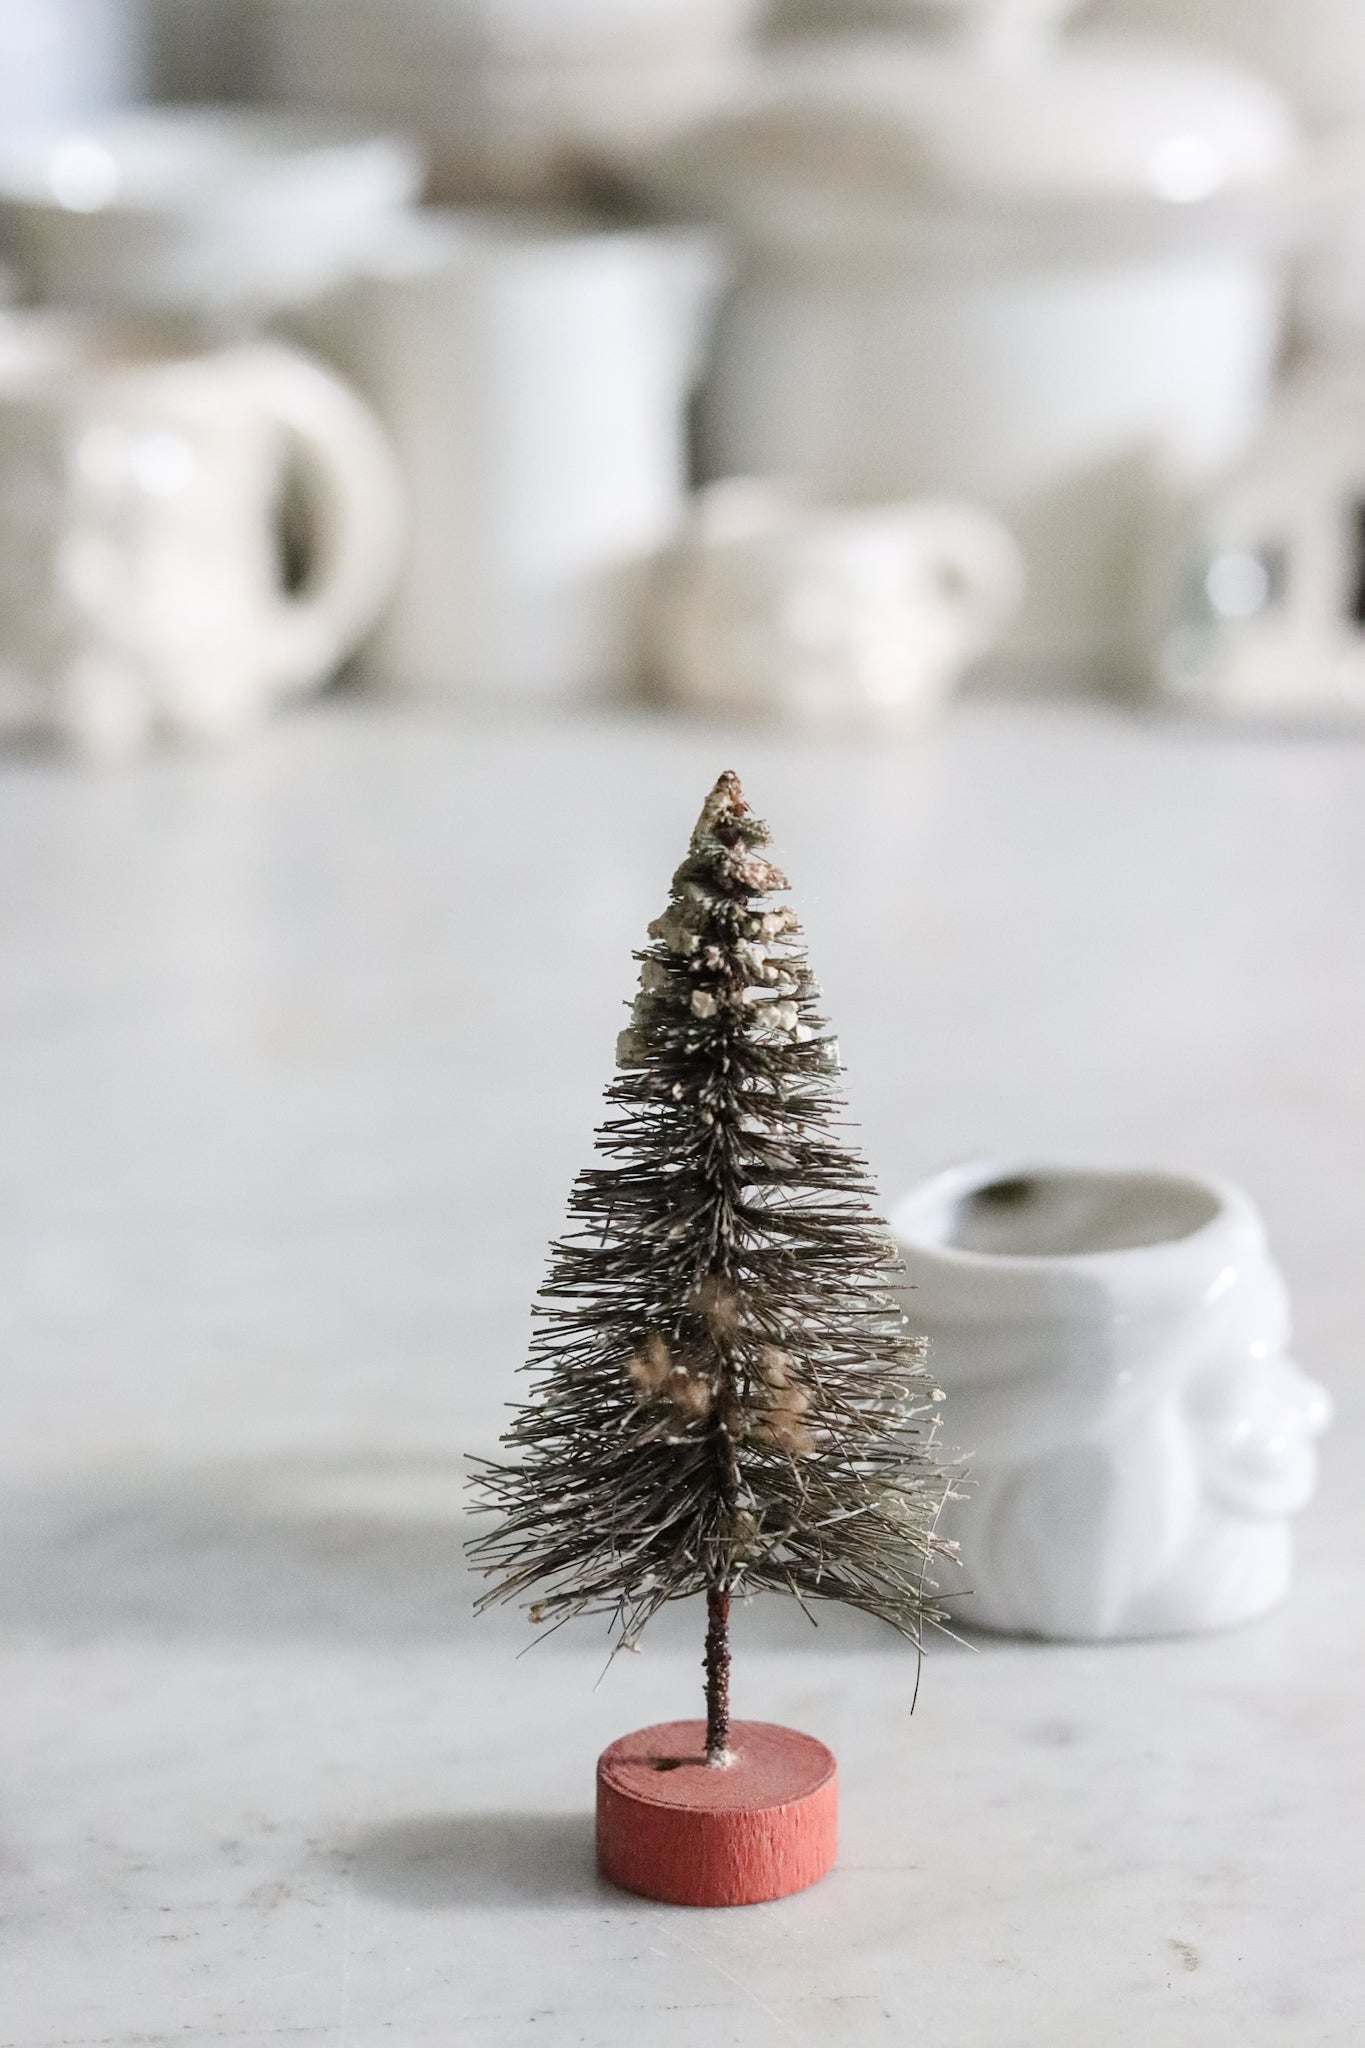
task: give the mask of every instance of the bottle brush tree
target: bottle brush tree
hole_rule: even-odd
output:
[[[534,1621],[606,1613],[621,1644],[631,1645],[664,1602],[704,1593],[709,1608],[705,1650],[707,1763],[728,1760],[730,1600],[762,1589],[846,1603],[880,1617],[917,1642],[934,1614],[929,1586],[945,1477],[933,1458],[935,1389],[888,1285],[897,1257],[863,1162],[842,1136],[838,1048],[821,1015],[795,912],[774,900],[789,884],[762,851],[770,834],[750,810],[733,773],[713,788],[640,962],[640,989],[619,1046],[598,1155],[573,1188],[570,1232],[554,1246],[527,1368],[537,1383],[503,1439],[516,1460],[481,1464],[475,1485],[498,1522],[470,1545],[476,1564],[497,1580],[479,1604],[531,1595]]]

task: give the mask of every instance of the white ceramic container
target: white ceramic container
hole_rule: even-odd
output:
[[[150,70],[145,0],[0,0],[0,135],[86,115],[144,96],[148,87]]]
[[[380,429],[362,402],[327,369],[295,351],[260,345],[187,356],[27,314],[0,321],[0,726],[10,734],[56,735],[84,753],[121,757],[164,737],[216,743],[249,732],[279,702],[326,681],[372,624],[393,583],[403,528],[394,465]],[[287,504],[302,565],[296,580],[288,578],[280,521]]]
[[[362,660],[366,675],[385,686],[437,696],[546,700],[621,690],[639,679],[644,604],[654,558],[682,518],[686,486],[685,411],[720,270],[706,239],[664,231],[612,231],[488,214],[432,214],[414,219],[358,279],[290,319],[289,330],[331,358],[370,398],[397,446],[412,510],[412,539],[395,604]]]
[[[1137,573],[1149,536],[1179,499],[1247,446],[1262,417],[1280,342],[1284,244],[1303,202],[1291,121],[1272,91],[1209,60],[1134,52],[1080,37],[1048,44],[836,40],[774,52],[760,83],[657,160],[652,181],[669,203],[726,221],[740,246],[737,286],[721,317],[701,424],[707,474],[780,472],[842,497],[960,496],[984,504],[1010,524],[1026,554],[1029,592],[1007,645],[1014,660],[1038,671],[1108,672],[1133,662]]]
[[[1184,523],[1164,581],[1154,674],[1163,701],[1181,709],[1277,723],[1365,718],[1365,372],[1355,351],[1346,357],[1308,356],[1298,363],[1277,397],[1265,430],[1253,451],[1205,495]]]
[[[1001,522],[972,506],[938,500],[865,507],[827,503],[773,480],[733,479],[699,492],[678,539],[664,556],[652,606],[651,641],[654,672],[666,697],[701,711],[810,723],[912,727],[938,712],[966,667],[992,645],[1020,601],[1023,576],[1018,548]]]
[[[1168,38],[1170,42],[1215,51],[1255,68],[1284,92],[1309,127],[1330,138],[1330,161],[1343,193],[1326,234],[1317,240],[1294,280],[1297,323],[1315,337],[1349,335],[1357,351],[1365,346],[1365,135],[1365,9],[1358,0],[1091,0],[1086,19],[1102,25]]]
[[[278,96],[392,122],[418,135],[431,155],[437,197],[461,202],[499,200],[539,203],[580,198],[586,170],[627,160],[712,102],[730,83],[757,0],[266,0],[266,74]]]
[[[229,315],[290,303],[334,283],[393,224],[421,185],[419,152],[405,140],[333,117],[265,109],[187,106],[133,109],[0,141],[0,239],[36,297],[67,306]]]
[[[965,1454],[970,1478],[945,1510],[944,1532],[961,1545],[961,1590],[950,1601],[958,1621],[985,1629],[1057,1638],[1104,1639],[1216,1629],[1259,1616],[1283,1598],[1291,1578],[1291,1519],[1307,1504],[1316,1483],[1316,1439],[1331,1418],[1328,1396],[1292,1363],[1287,1291],[1268,1250],[1262,1221],[1245,1196],[1220,1182],[1176,1174],[983,1165],[952,1170],[925,1184],[896,1207],[891,1221],[906,1269],[904,1304],[914,1329],[929,1336],[933,1372],[944,1391],[943,1442]]]

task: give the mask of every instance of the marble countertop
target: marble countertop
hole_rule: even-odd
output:
[[[933,737],[902,749],[728,734],[631,720],[500,726],[338,702],[280,723],[253,752],[97,774],[30,759],[0,769],[0,1312],[4,1347],[0,2048],[312,2043],[348,2048],[745,2048],[772,2040],[876,2048],[1320,2048],[1359,2041],[1365,1860],[1360,1560],[1365,1554],[1359,1349],[1365,1318],[1365,747],[1211,734],[1063,706],[967,705]],[[710,781],[729,765],[773,824],[844,1049],[854,1109],[888,1201],[943,1162],[982,1151],[1196,1165],[1243,1182],[1262,1204],[1297,1300],[1300,1356],[1339,1401],[1291,1602],[1269,1621],[1218,1639],[1092,1649],[989,1643],[931,1654],[912,1721],[913,1658],[883,1631],[837,1612],[817,1631],[772,1600],[737,1619],[736,1709],[807,1728],[837,1748],[844,1787],[841,1863],[825,1884],[781,1905],[711,1915],[653,1906],[600,1887],[591,1868],[593,1760],[624,1729],[696,1709],[699,1618],[679,1608],[604,1676],[601,1634],[562,1636],[525,1659],[516,1616],[473,1622],[460,1553],[463,1455],[492,1444],[522,1351],[545,1246],[588,1145],[639,943]]]

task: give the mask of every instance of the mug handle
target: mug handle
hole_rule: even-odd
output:
[[[321,362],[291,347],[261,343],[240,351],[239,365],[267,413],[278,423],[285,445],[286,465],[297,472],[308,517],[309,572],[300,590],[279,592],[269,652],[272,695],[278,700],[299,695],[326,680],[357,647],[380,616],[396,582],[406,531],[403,491],[395,457],[382,426],[363,399]]]

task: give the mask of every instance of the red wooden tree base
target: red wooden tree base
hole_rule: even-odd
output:
[[[837,1846],[837,1766],[832,1752],[814,1738],[774,1724],[738,1722],[731,1727],[732,1763],[714,1768],[705,1764],[705,1722],[699,1720],[656,1725],[620,1738],[601,1755],[597,1774],[597,1855],[600,1874],[623,1889],[671,1904],[714,1907],[751,1904],[787,1896],[814,1883],[832,1868]]]

